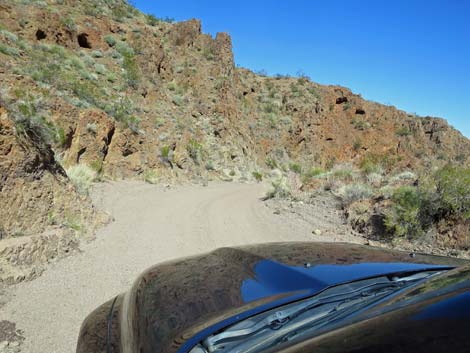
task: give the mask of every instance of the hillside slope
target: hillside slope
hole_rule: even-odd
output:
[[[0,94],[2,109],[2,130],[0,144],[2,155],[0,160],[2,199],[2,238],[9,238],[30,229],[30,219],[35,218],[33,232],[40,232],[51,226],[51,212],[67,227],[67,209],[73,209],[73,217],[85,224],[91,223],[95,213],[85,195],[71,185],[64,172],[78,164],[97,178],[142,178],[154,182],[174,179],[195,181],[213,178],[251,180],[254,173],[295,163],[307,167],[317,166],[328,168],[339,162],[359,163],[366,158],[378,159],[389,169],[427,167],[448,162],[468,164],[470,160],[470,141],[442,119],[429,117],[421,118],[387,106],[365,100],[344,87],[319,85],[304,77],[267,77],[235,66],[230,36],[219,32],[215,38],[201,32],[201,23],[196,20],[174,23],[143,14],[123,1],[64,1],[0,1]],[[48,151],[35,149],[39,160],[49,160],[53,168],[38,177],[36,169],[23,168],[20,174],[11,172],[24,162],[6,147],[14,136],[23,153],[31,158],[32,143],[20,144],[21,138],[28,125]],[[39,204],[51,205],[52,199],[63,197],[64,203],[53,210],[49,207],[34,207],[34,212],[23,213],[18,194],[25,195]],[[13,186],[19,180],[27,186],[21,188]]]

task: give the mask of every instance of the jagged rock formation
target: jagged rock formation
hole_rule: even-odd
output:
[[[26,142],[26,150],[14,137],[12,121],[2,117],[1,140],[2,156],[2,201],[10,206],[2,211],[3,237],[9,237],[16,232],[38,232],[46,228],[52,205],[62,210],[73,205],[73,213],[89,219],[87,198],[76,194],[60,166],[54,162],[53,151],[65,167],[84,163],[104,177],[115,178],[141,177],[152,170],[162,178],[173,177],[189,180],[213,177],[251,179],[253,171],[266,168],[268,164],[287,164],[293,161],[307,166],[318,165],[325,167],[344,161],[360,162],[363,158],[372,157],[387,161],[391,168],[408,167],[451,161],[469,163],[470,141],[439,118],[418,118],[392,107],[367,101],[343,87],[319,85],[304,77],[267,77],[235,66],[230,35],[221,32],[214,38],[201,32],[201,22],[194,20],[174,24],[144,15],[122,1],[83,1],[64,0],[44,2],[0,1],[0,94],[5,99],[20,106],[31,106],[42,114],[41,119],[54,134],[47,155],[29,152],[36,149],[33,141]]]
[[[2,221],[0,231],[0,238],[14,237],[41,233],[50,225],[68,224],[73,223],[77,226],[94,223],[95,217],[93,207],[87,198],[76,193],[72,185],[68,183],[66,174],[60,165],[55,161],[52,149],[36,139],[34,134],[26,131],[24,136],[18,136],[13,121],[9,119],[5,109],[0,106],[0,202],[2,206],[0,210],[0,217]]]

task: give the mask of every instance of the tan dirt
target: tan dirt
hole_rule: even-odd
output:
[[[0,319],[16,323],[17,328],[22,330],[26,339],[21,346],[22,352],[37,353],[67,353],[74,352],[79,329],[82,321],[93,309],[114,296],[128,289],[137,275],[150,266],[162,261],[192,254],[206,252],[218,247],[254,243],[281,241],[340,241],[363,242],[351,234],[338,213],[322,204],[312,206],[308,215],[295,213],[288,204],[275,205],[261,201],[267,186],[260,184],[215,183],[208,186],[181,186],[169,188],[130,181],[99,184],[93,192],[95,204],[111,213],[116,220],[97,232],[95,241],[82,245],[82,252],[54,264],[38,279],[7,288],[10,299],[0,310]],[[338,235],[331,234],[334,227],[338,227]]]

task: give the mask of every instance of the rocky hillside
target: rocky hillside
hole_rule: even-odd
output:
[[[86,184],[79,178],[98,179],[142,178],[152,182],[174,179],[196,181],[211,179],[252,179],[275,167],[286,168],[290,165],[329,168],[340,162],[360,163],[366,159],[376,160],[389,169],[414,168],[449,162],[468,164],[470,160],[470,141],[440,118],[418,117],[394,108],[365,100],[343,87],[318,85],[305,77],[265,76],[235,66],[230,36],[219,32],[215,38],[203,33],[198,20],[177,23],[143,14],[122,0],[59,0],[39,1],[1,0],[0,5],[0,145],[1,233],[2,238],[41,232],[53,225],[93,224],[97,217],[86,196]]]

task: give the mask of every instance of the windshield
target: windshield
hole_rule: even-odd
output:
[[[435,271],[424,271],[409,275],[391,277],[383,276],[336,286],[325,290],[316,296],[259,314],[233,325],[218,333],[208,337],[190,351],[190,353],[235,353],[239,352],[250,353],[262,352],[279,344],[313,333],[317,330],[337,322],[368,306],[373,305],[401,289],[408,287],[424,280],[441,272]]]

